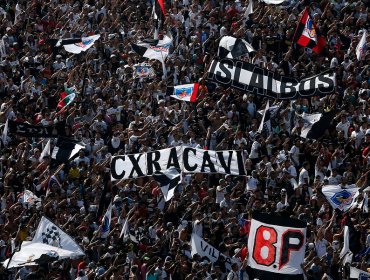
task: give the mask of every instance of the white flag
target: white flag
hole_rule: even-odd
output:
[[[33,239],[32,242],[35,243],[41,243],[46,244],[74,252],[74,256],[86,255],[81,248],[71,237],[55,224],[45,217],[43,216],[39,224]]]
[[[28,203],[32,205],[36,202],[41,200],[33,193],[33,192],[29,190],[25,190],[22,195],[20,201],[21,203],[26,204]]]
[[[340,253],[340,258],[341,258],[348,252],[350,252],[349,245],[349,237],[348,226],[345,226],[344,231],[344,240],[343,247]]]
[[[101,231],[101,238],[106,238],[108,235],[110,230],[111,220],[112,207],[112,203],[110,203],[104,216],[102,220]]]
[[[40,156],[40,161],[42,161],[45,156],[50,156],[51,152],[50,143],[51,140],[49,139],[42,152]]]
[[[265,119],[266,115],[266,111],[267,113],[269,109],[269,100],[268,100],[266,105],[262,119],[259,127],[258,132],[261,133],[263,129]]]
[[[7,145],[8,131],[8,120],[7,118],[5,125],[3,129],[2,137],[2,141],[5,147]]]
[[[283,2],[287,0],[261,0],[267,4],[275,4],[275,5],[283,3]]]
[[[21,267],[25,265],[38,265],[34,261],[40,258],[44,254],[50,254],[57,255],[61,259],[67,258],[71,258],[75,256],[75,252],[41,243],[37,242],[23,241],[21,248],[18,252],[15,252],[11,259],[7,259],[3,264],[4,267],[12,268],[15,267]],[[8,266],[9,260],[10,262]]]
[[[367,31],[365,30],[363,30],[363,34],[361,39],[358,44],[356,48],[356,56],[358,61],[360,61],[362,57],[363,57],[366,52],[366,43]]]
[[[364,271],[356,268],[354,267],[350,267],[350,279],[355,279],[366,280],[370,279],[370,273]]]
[[[21,8],[20,7],[18,2],[15,7],[15,16],[14,25],[18,22],[19,18],[19,16],[22,12]]]
[[[249,18],[249,15],[252,14],[253,14],[253,0],[249,0],[249,3],[247,8],[244,14],[245,21],[246,20],[250,19]]]
[[[80,39],[83,40],[79,43],[65,45],[63,46],[66,51],[71,53],[78,54],[86,51],[91,47],[93,46],[94,42],[100,38],[100,37],[99,33],[98,35],[88,36],[90,37],[84,37]]]
[[[369,213],[368,208],[368,196],[367,191],[364,195],[363,203],[362,207],[363,211],[363,213]]]
[[[354,204],[356,199],[359,194],[359,188],[342,189],[340,185],[329,185],[323,187],[322,192],[325,196],[328,201],[334,209],[338,209],[344,212],[348,211]]]

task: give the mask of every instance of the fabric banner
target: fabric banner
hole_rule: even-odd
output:
[[[55,224],[45,217],[42,217],[39,224],[32,241],[34,243],[39,243],[61,248],[65,250],[71,251],[73,256],[78,256],[85,255],[83,251],[79,245],[66,233]]]
[[[214,263],[220,258],[218,257],[223,256],[226,269],[231,270],[231,265],[234,263],[238,263],[240,268],[240,263],[238,259],[229,257],[223,254],[218,250],[203,239],[197,235],[193,233],[191,236],[191,254],[193,257],[196,253],[197,254],[202,258],[202,257],[206,257],[211,261],[209,262]]]
[[[50,138],[55,138],[59,136],[64,136],[66,135],[65,130],[65,121],[62,121],[50,126],[34,125],[9,120],[8,125],[9,133],[12,133],[17,134],[24,137],[34,137],[39,138],[37,137]]]
[[[350,267],[350,280],[354,279],[363,280],[369,280],[370,278],[370,273],[364,271],[356,268],[354,267]]]
[[[140,55],[149,59],[153,59],[161,61],[163,64],[169,53],[170,46],[171,46],[173,41],[172,37],[165,35],[163,39],[162,40],[158,40],[154,42],[148,42],[144,41],[133,44],[132,45],[133,50]]]
[[[338,209],[344,212],[348,211],[353,205],[354,204],[356,199],[359,194],[359,188],[341,189],[343,188],[339,185],[327,185],[322,188],[322,192],[325,196],[328,201],[334,209]]]
[[[275,5],[283,3],[283,2],[287,0],[261,0],[267,4],[275,4]]]
[[[38,259],[44,254],[52,254],[57,256],[61,259],[67,258],[71,258],[75,256],[75,252],[45,244],[36,242],[23,241],[20,251],[14,253],[11,259],[7,259],[7,260],[3,262],[3,266],[10,268],[17,267],[21,267],[27,265],[37,265],[34,261]]]
[[[99,33],[98,35],[88,36],[90,37],[85,37],[81,38],[81,42],[72,44],[68,44],[64,45],[63,46],[66,51],[71,53],[78,54],[86,51],[94,45],[94,42],[100,38],[100,37]]]
[[[317,29],[312,19],[309,14],[309,9],[306,8],[303,12],[300,20],[298,24],[294,35],[292,41],[297,43],[299,45],[304,47],[311,48],[315,53],[319,54],[325,48],[326,42],[325,37],[317,35]]]
[[[253,48],[248,42],[243,39],[237,38],[230,36],[223,36],[220,41],[219,45],[218,54],[219,58],[236,58],[247,53],[255,52]],[[252,3],[252,1],[249,2]]]
[[[366,54],[366,45],[367,31],[365,30],[363,30],[362,38],[360,40],[356,48],[356,56],[358,61],[360,61],[362,57]]]
[[[242,151],[235,151],[231,150],[223,151],[212,151],[187,147],[176,147],[140,154],[121,155],[112,157],[111,164],[111,179],[114,180],[128,179],[153,175],[156,172],[162,172],[172,167],[176,168],[187,173],[217,173],[237,175],[246,175],[244,167],[244,161]]]
[[[248,239],[248,252],[249,250],[248,262],[249,266],[255,271],[255,277],[259,279],[285,279],[289,274],[291,279],[303,279],[303,272],[300,265],[304,262],[306,231],[307,223],[302,221],[281,216],[258,213],[253,213],[251,222],[250,231]]]
[[[195,84],[186,84],[182,85],[174,86],[174,94],[170,96],[172,97],[182,101],[192,102],[196,102],[196,99],[198,94],[199,84],[197,83],[193,83]]]
[[[59,137],[56,144],[53,149],[51,156],[52,160],[56,162],[57,163],[64,163],[72,159],[73,159],[73,157],[77,155],[80,150],[84,148],[85,147],[72,139],[61,137]]]
[[[176,168],[171,168],[162,172],[158,172],[153,175],[154,179],[160,184],[161,190],[163,194],[164,198],[166,202],[170,200],[174,195],[175,191],[177,187],[181,182],[181,175]]]
[[[247,62],[238,60],[225,58],[226,59],[214,59],[208,71],[207,79],[211,81],[243,91],[273,99],[290,99],[305,98],[318,95],[320,96],[327,95],[335,91],[336,82],[334,70],[329,70],[317,75],[302,79],[298,79],[285,76],[281,76],[276,73]]]

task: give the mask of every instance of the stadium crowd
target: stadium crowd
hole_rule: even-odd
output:
[[[344,188],[362,187],[359,201],[369,191],[370,167],[370,102],[370,51],[357,61],[355,49],[364,31],[370,28],[370,0],[327,0],[317,1],[293,0],[277,5],[268,5],[262,1],[253,1],[253,13],[245,18],[248,1],[185,0],[165,1],[167,14],[160,27],[159,38],[172,33],[173,45],[166,61],[166,77],[159,61],[150,60],[155,76],[136,79],[134,65],[148,60],[133,51],[130,44],[155,36],[151,1],[117,0],[49,0],[15,1],[7,0],[0,3],[0,123],[3,129],[7,119],[45,126],[66,120],[66,136],[84,143],[85,147],[74,160],[54,167],[49,156],[39,158],[48,139],[8,134],[6,141],[0,140],[0,262],[10,257],[13,244],[17,249],[23,241],[31,240],[41,218],[45,216],[59,226],[77,242],[86,254],[83,258],[58,260],[45,266],[27,266],[9,269],[0,266],[0,279],[138,279],[142,280],[163,279],[225,279],[229,280],[258,279],[248,267],[246,250],[249,224],[252,211],[271,213],[302,220],[308,223],[306,256],[302,264],[305,280],[349,279],[349,265],[370,273],[370,215],[357,206],[346,212],[335,211],[321,192],[326,185],[340,185]],[[308,77],[335,67],[337,84],[336,91],[329,95],[285,101],[270,99],[270,107],[275,106],[271,134],[258,130],[267,99],[216,84],[206,79],[206,69],[217,52],[220,38],[226,35],[246,39],[256,51],[238,58],[287,76]],[[247,176],[215,174],[185,174],[182,183],[171,200],[165,202],[158,183],[151,176],[119,181],[110,181],[110,158],[114,155],[141,153],[180,145],[212,150],[244,150]],[[291,42],[302,11],[306,6],[327,43],[323,52],[318,54]],[[336,114],[323,136],[316,140],[299,137],[304,124],[299,119],[300,114],[321,113],[334,109]],[[227,256],[238,258],[240,262],[227,271],[223,256],[213,263],[207,258],[191,254],[191,233],[195,233]],[[94,34],[102,35],[90,49],[79,54],[70,53],[49,43],[51,39],[89,36]],[[174,85],[200,82],[197,103],[181,102],[170,97]],[[353,260],[345,265],[339,255],[344,244],[343,231],[345,225],[351,225],[355,229]],[[59,97],[65,86],[76,88],[77,98],[61,115],[56,110]],[[101,236],[101,218],[111,201],[113,203],[112,220],[108,236]],[[22,203],[18,199],[26,189],[40,198],[40,202],[32,204]],[[126,219],[130,225],[129,236],[119,237]],[[52,149],[57,139],[51,139]]]

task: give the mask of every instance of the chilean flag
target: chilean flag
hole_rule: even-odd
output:
[[[179,100],[190,102],[196,102],[197,97],[198,93],[199,85],[198,83],[193,83],[195,84],[191,84],[179,85],[174,87],[174,93],[170,96],[172,97]]]
[[[297,43],[299,45],[304,47],[311,48],[315,53],[319,54],[324,48],[326,44],[325,38],[322,36],[318,36],[316,30],[316,26],[312,20],[310,16],[307,7],[303,12],[302,16],[296,30],[292,41]]]

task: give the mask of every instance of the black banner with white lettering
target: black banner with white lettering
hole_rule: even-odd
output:
[[[186,147],[176,147],[140,154],[135,154],[114,156],[111,161],[111,168],[112,180],[128,179],[146,176],[150,176],[157,172],[162,172],[171,168],[175,168],[188,173],[218,173],[238,175],[246,175],[244,165],[242,151],[235,151],[231,150],[221,151],[212,151]]]
[[[302,79],[298,79],[290,77],[281,76],[276,73],[247,62],[237,60],[224,58],[226,59],[214,59],[208,71],[207,79],[223,85],[231,87],[254,94],[263,96],[274,99],[290,99],[305,98],[317,95],[321,96],[330,94],[334,92],[336,83],[335,76],[335,72],[331,70],[326,71],[317,75]]]
[[[55,138],[59,136],[64,136],[66,135],[65,130],[65,121],[58,122],[57,124],[52,125],[48,126],[36,125],[32,125],[27,123],[23,123],[10,120],[9,119],[8,124],[9,133],[12,133],[17,134],[24,137],[32,137]]]

